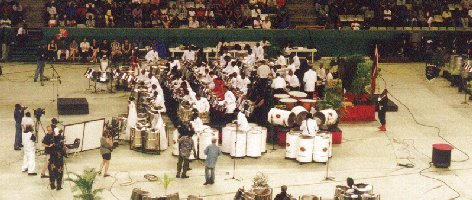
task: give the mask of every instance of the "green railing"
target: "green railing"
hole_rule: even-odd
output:
[[[144,29],[122,28],[100,28],[94,29],[68,28],[69,38],[75,38],[80,40],[84,37],[99,39],[114,39],[121,40],[125,38],[132,40],[138,39],[146,41],[150,41],[154,40],[163,42],[170,46],[176,46],[183,43],[188,43],[203,47],[210,46],[216,46],[219,39],[224,37],[228,41],[259,41],[266,39],[273,44],[283,44],[289,41],[296,45],[318,48],[319,55],[324,56],[343,55],[360,54],[367,55],[371,54],[374,44],[394,42],[403,35],[407,35],[412,31],[404,30],[367,30],[363,31],[337,30],[316,30],[312,29],[294,30],[263,30],[241,29]],[[422,35],[430,37],[439,37],[444,38],[446,43],[453,40],[457,36],[471,36],[472,32],[468,31],[450,31],[448,30],[440,31],[418,30]],[[43,28],[44,43],[54,38],[59,32],[59,28]]]

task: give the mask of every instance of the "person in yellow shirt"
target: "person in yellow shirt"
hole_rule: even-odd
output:
[[[444,23],[446,26],[450,26],[451,24],[452,17],[452,13],[447,9],[442,12],[442,16],[444,21]]]

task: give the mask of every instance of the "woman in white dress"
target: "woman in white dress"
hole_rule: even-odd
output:
[[[130,139],[130,130],[131,128],[135,128],[137,123],[137,112],[133,97],[131,97],[129,98],[129,102],[128,109],[129,107],[128,114],[127,123],[126,132],[123,138],[123,139],[128,140]]]

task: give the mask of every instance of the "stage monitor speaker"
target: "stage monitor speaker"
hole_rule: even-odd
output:
[[[76,115],[89,114],[89,107],[86,98],[58,98],[57,104],[58,112],[59,115]]]

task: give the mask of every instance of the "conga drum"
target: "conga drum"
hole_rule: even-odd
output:
[[[301,133],[300,131],[291,131],[287,133],[286,138],[286,153],[285,158],[290,159],[296,159],[297,157],[299,145],[299,141]]]
[[[222,130],[222,144],[221,151],[224,153],[230,153],[231,151],[231,144],[233,136],[236,132],[236,125],[234,124],[227,124]]]
[[[289,95],[293,98],[298,100],[299,102],[302,99],[306,99],[307,97],[307,93],[298,91],[292,91],[288,93],[290,94]]]
[[[283,98],[285,99],[280,99],[280,102],[285,105],[286,110],[292,110],[296,105],[298,101],[296,99],[290,98]]]
[[[296,160],[301,163],[308,163],[313,161],[313,157],[314,141],[314,137],[306,136],[300,136],[299,141],[299,147],[297,156]]]
[[[253,129],[247,132],[247,138],[246,142],[247,146],[247,150],[246,155],[249,157],[259,157],[261,156],[261,152],[262,134],[261,130]]]
[[[268,122],[274,125],[279,125],[285,127],[292,127],[294,123],[295,119],[295,114],[290,111],[283,110],[275,108],[273,108],[269,111],[268,116]]]
[[[300,102],[301,106],[303,106],[309,113],[311,110],[311,108],[316,106],[316,100],[310,99],[301,99]]]
[[[319,135],[319,134],[315,136],[314,143],[313,159],[315,162],[319,162],[324,163],[328,161],[329,157],[329,137],[325,135]]]
[[[295,107],[291,109],[291,112],[295,114],[295,124],[300,125],[301,125],[302,121],[306,119],[306,114],[307,116],[308,112],[303,106],[295,106]]]
[[[246,144],[247,140],[247,136],[246,132],[238,130],[232,133],[236,133],[232,135],[231,146],[231,150],[230,154],[232,157],[241,158],[246,156],[246,148],[247,148]]]
[[[199,150],[198,158],[201,159],[206,159],[207,156],[204,153],[204,149],[205,151],[206,147],[212,144],[212,140],[214,136],[213,135],[211,132],[202,132],[199,136],[199,141],[198,152]]]

